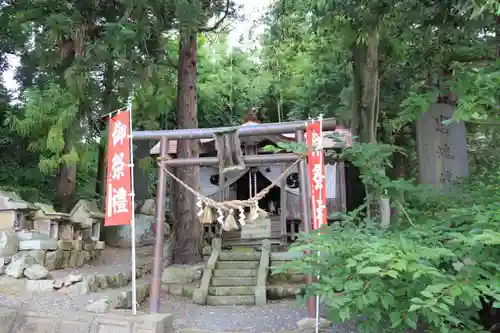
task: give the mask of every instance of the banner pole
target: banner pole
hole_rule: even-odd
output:
[[[321,114],[319,115],[320,131],[320,147],[318,147],[318,150],[320,150],[320,165],[324,165],[323,150],[323,132],[322,134],[323,126],[323,115]],[[320,317],[319,313],[320,301],[320,297],[316,295],[316,323],[315,321],[316,327],[316,333],[319,333],[320,325]],[[323,207],[320,207],[319,211],[318,212],[320,215],[320,220],[322,223],[323,219]],[[319,193],[319,200],[320,206],[323,200],[322,195],[323,190],[320,190]],[[320,261],[320,251],[318,251],[318,264]],[[324,172],[324,167],[322,168],[323,176],[324,177],[325,177]],[[318,273],[317,278],[318,282],[320,278],[319,274]],[[322,179],[321,181],[322,185],[324,183]]]
[[[127,102],[127,108],[129,115],[129,124],[130,156],[130,165],[131,187],[131,208],[132,212],[131,217],[131,252],[132,286],[132,307],[133,315],[137,315],[137,296],[136,273],[136,258],[135,223],[135,199],[134,176],[134,165],[133,142],[132,119],[132,95],[129,95]]]

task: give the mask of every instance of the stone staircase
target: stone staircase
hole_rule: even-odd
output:
[[[219,258],[210,283],[207,300],[207,305],[255,305],[255,291],[257,284],[257,278],[261,255],[261,252],[234,252],[224,251],[219,254]]]
[[[212,242],[212,252],[204,270],[200,286],[193,294],[193,300],[196,304],[205,305],[221,306],[228,305],[263,305],[267,303],[266,290],[266,283],[268,274],[270,257],[270,243],[266,239],[262,243],[262,251],[256,251],[241,252],[233,251],[221,251],[221,239],[214,239]]]

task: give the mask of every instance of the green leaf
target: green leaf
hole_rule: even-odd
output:
[[[395,328],[399,326],[400,326],[403,321],[403,317],[402,312],[394,311],[396,312],[391,312],[389,315],[391,322],[391,328]]]
[[[348,319],[349,319],[350,315],[350,311],[348,307],[343,307],[339,312],[339,316],[342,322],[343,322]]]
[[[433,285],[427,286],[425,289],[425,291],[427,291],[431,293],[439,293],[445,289],[445,288],[449,287],[449,284],[435,284]]]
[[[415,319],[410,315],[412,313],[406,313],[408,314],[404,317],[404,321],[410,328],[415,329],[417,328],[417,323]]]
[[[359,271],[359,274],[376,274],[380,272],[381,270],[381,268],[380,267],[372,266],[367,266],[369,267],[365,267]]]
[[[423,307],[421,305],[413,304],[412,304],[409,309],[408,311],[411,312],[413,312]]]
[[[384,274],[396,279],[397,277],[398,279],[398,275],[399,275],[397,271],[393,270],[389,270],[384,273]]]

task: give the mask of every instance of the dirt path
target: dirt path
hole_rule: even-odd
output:
[[[270,302],[264,306],[257,307],[241,306],[226,306],[222,307],[202,306],[194,304],[188,299],[166,295],[162,295],[161,306],[161,312],[166,312],[174,314],[174,322],[175,332],[183,332],[182,328],[190,328],[218,332],[274,333],[279,332],[293,333],[297,326],[297,321],[308,316],[307,309],[298,307],[296,301],[291,300],[275,302]],[[356,333],[352,324],[332,327],[328,332],[333,333]]]

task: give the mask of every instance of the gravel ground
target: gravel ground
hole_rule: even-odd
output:
[[[72,310],[81,310],[92,301],[102,298],[105,292],[93,293],[86,295],[73,296],[58,292],[27,292],[24,287],[25,279],[13,279],[5,276],[0,276],[0,306],[12,307],[16,307],[38,311],[49,311],[54,312]],[[101,273],[111,274],[130,269],[131,265],[131,260],[130,249],[106,248],[99,259],[90,265],[86,265],[80,268],[73,268],[54,271],[50,272],[53,279],[63,279],[71,273],[84,275],[98,272]],[[145,246],[137,249],[137,261],[152,259],[153,246]],[[146,276],[138,282],[149,277]]]
[[[301,319],[308,317],[307,309],[298,307],[295,301],[288,301],[270,302],[262,307],[232,306],[217,307],[211,306],[200,306],[192,303],[192,300],[163,294],[161,300],[161,311],[174,314],[174,325],[176,333],[181,333],[183,328],[192,328],[218,332],[285,333],[293,332],[297,327],[296,323]],[[17,280],[0,276],[0,306],[15,307],[38,311],[63,312],[70,310],[81,310],[92,301],[102,297],[102,293],[92,293],[87,295],[73,296],[57,292],[43,292],[33,293],[24,291],[24,280]],[[107,248],[103,253],[99,261],[78,269],[69,269],[51,272],[54,278],[62,277],[70,273],[86,274],[95,272],[110,273],[122,270],[131,266],[130,249]],[[327,332],[332,333],[355,333],[354,325],[349,324],[339,326],[334,326]],[[137,248],[137,260],[143,260],[152,257],[152,247]],[[147,302],[141,306],[141,310],[147,310]]]
[[[306,308],[299,308],[296,301],[290,300],[284,301],[270,302],[264,306],[257,307],[241,306],[223,306],[219,307],[211,306],[202,306],[194,304],[188,299],[166,295],[162,295],[161,306],[161,312],[170,313],[174,314],[174,322],[175,332],[182,332],[182,328],[192,328],[220,332],[247,332],[258,333],[293,332],[297,327],[297,322],[301,319],[308,317],[308,313]],[[327,333],[355,333],[355,327],[351,324],[333,326]]]

